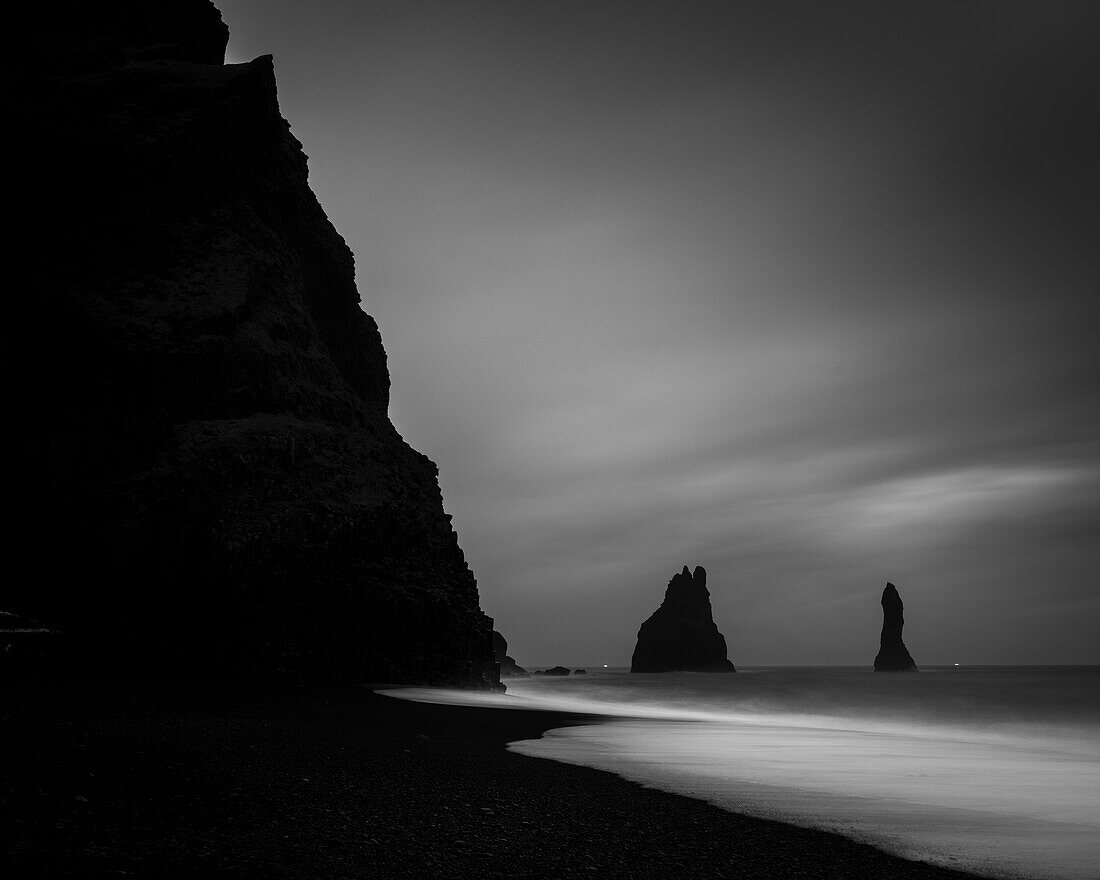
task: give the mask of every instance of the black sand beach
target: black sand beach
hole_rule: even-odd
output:
[[[579,721],[559,714],[414,704],[355,690],[320,690],[74,685],[65,687],[5,688],[0,694],[0,825],[5,831],[0,863],[4,877],[451,877],[506,878],[605,877],[628,878],[961,878],[969,875],[903,860],[833,835],[735,815],[696,801],[643,788],[603,772],[510,754],[503,744]]]

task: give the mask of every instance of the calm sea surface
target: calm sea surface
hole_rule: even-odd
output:
[[[394,692],[409,698],[441,702],[556,709],[612,716],[593,724],[550,731],[542,738],[509,745],[519,753],[604,769],[649,786],[700,798],[734,811],[843,833],[899,854],[997,877],[1100,878],[1100,667],[929,667],[916,674],[877,674],[862,668],[780,668],[747,668],[729,675],[680,673],[641,675],[606,670],[579,677],[509,679],[507,697],[429,690]]]

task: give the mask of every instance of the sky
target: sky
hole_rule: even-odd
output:
[[[393,422],[407,442],[439,463],[443,496],[488,612],[520,665],[628,665],[640,623],[659,606],[668,580],[685,565],[706,567],[715,619],[736,665],[871,664],[878,647],[881,591],[890,579],[905,600],[905,640],[917,663],[1100,663],[1100,307],[1100,4],[1088,2],[544,2],[215,0],[230,28],[229,62],[273,53],[282,111],[310,158],[310,185],[354,253],[363,308],[378,320],[390,363]]]

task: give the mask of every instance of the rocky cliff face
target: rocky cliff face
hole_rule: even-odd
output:
[[[903,610],[903,603],[895,586],[888,582],[882,594],[881,603],[883,610],[883,624],[880,637],[880,649],[874,661],[874,671],[918,671],[917,667],[902,639],[902,631],[904,623]]]
[[[727,647],[725,639],[713,621],[705,570],[700,565],[691,574],[685,565],[682,572],[674,576],[668,584],[662,605],[641,626],[632,659],[631,672],[703,671],[712,672],[734,672],[734,666],[727,658]]]
[[[17,283],[10,290],[9,376],[19,376],[9,404],[18,421],[10,462],[19,462],[8,509],[20,519],[12,538],[34,573],[5,591],[4,603],[62,627],[80,663],[130,671],[299,676],[494,684],[492,622],[479,609],[477,587],[443,508],[435,464],[406,445],[387,418],[389,378],[378,327],[359,307],[352,255],[308,187],[306,157],[279,111],[271,57],[224,66],[228,30],[207,0],[112,0],[103,4],[53,3],[19,34],[25,57],[4,72],[4,113],[21,151],[9,208],[21,232],[14,242]]]
[[[529,677],[530,673],[524,668],[519,666],[514,659],[508,655],[508,643],[503,635],[494,630],[492,634],[495,658],[499,666],[499,678],[522,677]]]

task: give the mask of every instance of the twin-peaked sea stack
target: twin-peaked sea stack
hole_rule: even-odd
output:
[[[31,572],[4,585],[3,604],[61,629],[73,669],[150,676],[244,677],[496,685],[491,621],[480,609],[477,585],[443,507],[435,464],[405,443],[388,418],[390,379],[378,326],[360,306],[352,254],[309,188],[306,156],[279,109],[272,57],[224,65],[228,29],[209,0],[62,0],[23,7],[0,95],[19,153],[5,190],[8,228],[8,415],[7,539]]]
[[[727,644],[713,620],[709,591],[706,587],[706,571],[699,565],[692,574],[686,567],[669,581],[663,603],[641,626],[632,659],[631,672],[642,673],[675,671],[736,672],[734,667],[727,657]]]
[[[888,582],[882,594],[881,603],[883,610],[883,623],[880,638],[880,649],[874,661],[875,672],[888,671],[914,672],[919,671],[913,659],[909,653],[902,639],[902,631],[904,623],[903,610],[903,603],[895,586]]]

